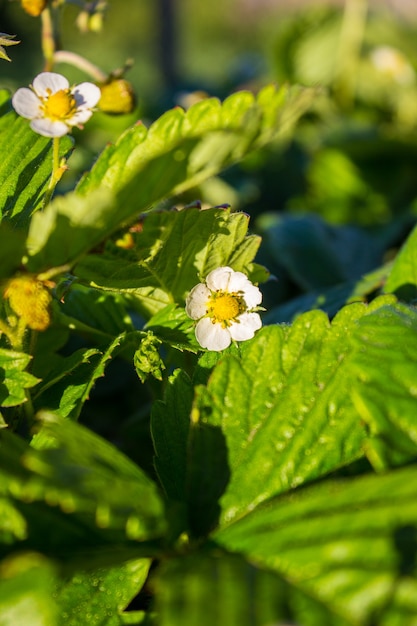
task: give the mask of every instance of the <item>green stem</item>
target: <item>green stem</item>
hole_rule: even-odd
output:
[[[52,172],[48,187],[45,193],[43,204],[43,209],[49,204],[54,190],[61,177],[62,177],[63,169],[60,164],[59,153],[59,143],[60,137],[53,137],[52,150]]]
[[[98,82],[104,83],[108,79],[108,75],[104,73],[101,69],[77,53],[65,50],[60,50],[55,52],[54,57],[54,63],[65,63],[73,66],[83,71]]]
[[[335,82],[335,91],[341,104],[345,106],[351,105],[355,97],[356,85],[356,80],[360,58],[361,49],[365,32],[368,7],[368,0],[345,0],[345,6],[340,35],[340,42],[338,52],[338,70]]]
[[[41,25],[42,23],[41,40],[42,50],[45,60],[45,71],[50,71],[53,69],[54,61],[54,55],[56,48],[56,44],[54,28],[51,12],[49,8],[45,8],[41,14]]]

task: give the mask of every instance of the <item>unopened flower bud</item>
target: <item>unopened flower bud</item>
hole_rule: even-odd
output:
[[[36,17],[40,15],[47,5],[47,0],[21,0],[21,5],[25,12],[32,16]]]
[[[136,103],[135,95],[131,83],[123,78],[114,78],[109,82],[100,85],[101,93],[101,97],[98,103],[98,108],[105,113],[114,114],[124,114],[131,113],[135,107]]]

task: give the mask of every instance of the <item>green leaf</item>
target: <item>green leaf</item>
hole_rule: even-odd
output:
[[[27,400],[26,394],[26,390],[37,384],[39,380],[29,373],[25,371],[31,360],[30,355],[12,350],[0,348],[0,406],[7,407],[17,406]]]
[[[77,559],[92,566],[93,560],[88,551],[92,552],[104,562],[117,563],[119,548],[125,559],[140,556],[132,543],[147,542],[159,539],[165,531],[165,521],[163,505],[156,485],[147,477],[141,469],[109,443],[88,429],[68,420],[63,420],[44,412],[41,416],[41,426],[30,447],[17,436],[2,429],[0,436],[0,490],[10,497],[24,516],[28,525],[27,544],[34,548],[52,552],[58,558],[69,560]],[[51,528],[45,535],[45,527]]]
[[[28,257],[26,261],[29,270],[35,272],[54,267],[59,267],[73,264],[76,260],[99,243],[114,230],[118,223],[117,208],[111,195],[107,190],[99,189],[85,197],[72,193],[58,197],[49,204],[44,211],[36,213],[31,220],[27,241]]]
[[[101,342],[110,340],[125,331],[133,331],[133,324],[127,309],[126,301],[120,296],[76,285],[70,288],[68,292],[64,294],[63,300],[57,308],[54,316],[59,324],[91,336],[97,340],[99,338]]]
[[[174,303],[163,308],[154,315],[151,318],[145,325],[145,329],[151,331],[161,339],[165,343],[177,349],[197,352],[201,349],[195,337],[194,324],[187,314],[184,308],[180,308]]]
[[[352,366],[360,383],[352,389],[353,399],[359,414],[368,427],[370,435],[378,441],[370,441],[367,450],[368,457],[377,469],[417,457],[417,431],[415,415],[417,388],[417,346],[415,341],[417,330],[417,312],[415,308],[398,305],[386,306],[363,318],[358,323],[358,330],[353,339],[357,348],[352,362]]]
[[[27,534],[27,528],[25,520],[18,510],[6,499],[0,497],[0,544],[11,544],[17,540],[22,540],[26,538]]]
[[[193,395],[193,387],[189,378],[183,371],[177,370],[169,380],[165,395],[164,401],[156,401],[153,405],[151,419],[151,428],[155,451],[155,467],[162,485],[169,500],[181,502],[185,502],[186,498],[187,464],[187,444]]]
[[[383,251],[380,244],[363,229],[353,226],[337,226],[326,223],[316,215],[308,215],[299,217],[264,213],[257,221],[257,225],[263,237],[263,245],[279,268],[284,268],[292,280],[305,291],[320,289],[359,279],[367,272],[371,271],[381,262]]]
[[[140,590],[147,578],[150,562],[149,560],[142,559],[133,561],[117,567],[103,568],[97,570],[77,572],[70,581],[64,584],[55,595],[57,603],[59,607],[61,623],[66,626],[79,626],[84,622],[91,626],[118,626],[122,625],[121,613]]]
[[[186,112],[178,108],[168,111],[147,130],[142,124],[138,125],[124,133],[115,146],[109,146],[99,158],[90,173],[86,175],[79,185],[78,192],[83,195],[103,186],[113,190],[128,206],[132,197],[138,198],[134,210],[125,205],[121,218],[127,219],[135,213],[148,209],[157,201],[165,197],[175,195],[193,187],[240,159],[249,151],[259,147],[276,138],[290,132],[298,119],[309,107],[316,93],[314,89],[283,86],[278,90],[272,84],[262,89],[256,98],[248,91],[240,91],[232,95],[222,104],[214,97],[195,104]]]
[[[93,286],[130,294],[137,302],[142,311],[148,316],[153,315],[170,304],[184,302],[187,292],[216,267],[227,265],[238,271],[242,271],[250,275],[253,260],[260,243],[260,237],[247,234],[249,217],[242,213],[232,213],[227,209],[212,209],[202,210],[192,208],[181,211],[162,211],[149,214],[144,219],[142,231],[137,235],[135,252],[129,251],[129,257],[123,256],[120,251],[87,256],[75,268],[75,273]]]
[[[371,475],[353,479],[326,482],[271,501],[259,507],[245,518],[218,532],[214,538],[227,549],[243,554],[259,567],[265,567],[282,575],[298,589],[319,601],[353,625],[413,626],[417,609],[417,468],[414,466],[379,476]]]
[[[352,305],[337,316],[331,325],[323,313],[315,311],[300,316],[291,327],[283,326],[265,327],[251,341],[241,345],[241,359],[232,356],[221,359],[210,376],[207,387],[199,388],[193,411],[191,441],[203,439],[196,447],[193,482],[195,491],[189,495],[191,503],[198,498],[210,469],[218,479],[218,490],[224,492],[220,499],[220,524],[229,523],[235,518],[245,514],[260,502],[274,495],[315,479],[361,457],[365,432],[351,400],[352,381],[349,368],[349,336],[354,332],[356,320],[368,311],[363,305]],[[224,466],[221,473],[213,437],[219,450],[227,450],[227,456],[219,454]],[[204,514],[195,511],[204,524]],[[230,482],[226,485],[226,477],[230,472]]]
[[[416,299],[417,295],[417,226],[409,236],[395,259],[392,268],[385,285],[385,291],[388,293],[396,293],[397,296],[408,301]]]
[[[306,626],[321,624],[321,626],[341,626],[346,623],[324,608],[320,610],[319,604],[305,596],[278,576],[253,566],[237,556],[225,554],[218,550],[200,550],[194,554],[186,555],[166,562],[156,573],[153,582],[156,594],[155,608],[158,616],[158,623],[162,626],[208,626],[218,625],[263,626],[287,623],[290,619]]]
[[[52,171],[52,153],[51,140],[37,134],[30,129],[28,121],[16,115],[9,102],[3,104],[0,109],[0,140],[2,145],[7,147],[0,164],[0,216],[15,225],[26,226],[31,215],[41,207],[43,199]],[[60,144],[60,156],[67,158],[72,149],[73,141],[68,137],[62,137]]]
[[[112,352],[104,354],[97,349],[80,349],[68,357],[62,357],[55,359],[55,365],[40,386],[33,398],[36,410],[48,409],[63,417],[69,417],[77,419],[84,403],[88,398],[89,393],[96,379],[103,374],[104,366]]]
[[[56,626],[58,616],[57,607],[54,600],[54,587],[56,579],[55,568],[51,561],[39,554],[25,552],[12,556],[0,562],[0,620],[1,626],[14,626],[26,624],[33,626]]]

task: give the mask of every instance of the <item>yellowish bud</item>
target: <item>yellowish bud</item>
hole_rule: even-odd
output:
[[[124,114],[131,113],[135,107],[136,101],[133,88],[130,82],[123,78],[114,78],[109,82],[100,85],[101,93],[101,98],[98,104],[98,108],[105,113],[116,114]]]
[[[21,5],[25,12],[32,16],[39,16],[46,7],[47,5],[47,0],[21,0]]]
[[[51,295],[44,283],[33,276],[19,276],[10,280],[7,284],[3,294],[4,298],[9,300],[10,306],[14,312],[30,329],[38,331],[44,331],[49,326],[51,321],[50,306],[52,299]]]

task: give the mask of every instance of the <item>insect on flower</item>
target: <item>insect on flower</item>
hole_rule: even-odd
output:
[[[260,291],[242,272],[238,272],[227,266],[216,269],[209,273],[204,282],[196,285],[189,294],[186,301],[186,311],[189,317],[197,321],[195,332],[197,340],[202,347],[215,351],[220,351],[228,347],[232,341],[244,341],[252,338],[257,330],[262,326],[261,318],[257,312],[263,296]]]
[[[71,88],[68,81],[63,75],[51,72],[44,72],[37,75],[34,80],[31,88],[21,88],[17,90],[12,99],[13,107],[20,116],[30,120],[30,127],[39,134],[48,137],[60,137],[70,132],[73,126],[80,127],[90,119],[94,108],[100,99],[101,93],[99,87],[87,81]]]

